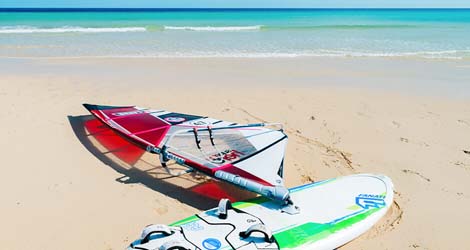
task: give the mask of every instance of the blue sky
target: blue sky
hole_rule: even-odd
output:
[[[180,7],[191,8],[203,7],[226,8],[237,7],[235,8],[252,7],[287,7],[298,8],[307,7],[314,8],[331,7],[335,8],[350,7],[371,7],[376,8],[399,7],[413,8],[414,7],[422,8],[445,7],[470,7],[470,0],[0,0],[0,7],[94,7],[139,7],[143,8],[147,7],[160,8]]]

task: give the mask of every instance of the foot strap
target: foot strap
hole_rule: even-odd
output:
[[[227,211],[232,208],[232,207],[231,203],[229,199],[224,198],[219,201],[218,210],[218,217],[221,219],[226,219],[227,217],[228,212]]]
[[[142,232],[141,236],[141,240],[140,244],[144,244],[148,242],[149,242],[150,238],[151,235],[156,234],[162,234],[166,236],[172,235],[175,231],[180,231],[180,229],[179,228],[171,227],[161,224],[153,224],[145,227]]]
[[[243,238],[244,239],[250,237],[250,235],[254,232],[258,232],[263,234],[264,236],[264,240],[269,243],[273,243],[274,242],[274,238],[271,231],[263,224],[257,224],[250,226],[247,230],[239,233],[239,236]]]

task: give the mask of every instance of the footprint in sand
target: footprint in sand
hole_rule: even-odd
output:
[[[420,173],[412,170],[406,169],[402,169],[402,172],[408,174],[412,174],[416,175],[420,177],[424,180],[428,182],[430,182],[430,179],[424,176]]]
[[[470,126],[470,123],[464,120],[459,119],[458,122],[464,124],[468,126]]]
[[[456,161],[455,163],[454,161],[454,165],[462,168],[466,170],[470,170],[470,166],[469,164],[465,164],[465,163],[460,161]]]
[[[440,117],[440,115],[436,113],[428,111],[427,113],[430,115],[437,117]]]
[[[427,143],[423,141],[414,141],[412,142],[410,143],[412,143],[416,145],[427,147],[429,147],[431,146]],[[407,138],[401,137],[400,140],[401,141],[405,143],[408,143],[411,141]]]
[[[166,206],[163,206],[155,208],[155,211],[158,213],[156,214],[162,215],[166,214],[168,212],[168,208]]]
[[[372,117],[367,114],[362,112],[356,112],[357,115],[363,117],[369,118]]]
[[[392,124],[398,128],[402,127],[401,126],[401,124],[400,123],[396,121],[392,121]]]
[[[312,183],[314,182],[314,178],[307,174],[302,174],[301,177],[301,182],[305,184],[306,183]]]
[[[375,228],[375,230],[368,233],[366,237],[370,239],[370,238],[374,238],[379,235],[385,232],[394,230],[400,223],[402,219],[404,211],[403,210],[397,201],[395,200],[391,208],[387,213],[385,220],[383,220],[373,228]]]

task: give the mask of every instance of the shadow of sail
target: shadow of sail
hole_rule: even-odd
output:
[[[148,153],[144,150],[121,136],[104,124],[90,115],[83,116],[68,116],[69,122],[76,136],[88,151],[103,163],[123,175],[115,180],[124,184],[141,184],[153,190],[175,199],[190,206],[203,210],[206,210],[215,206],[221,198],[227,198],[232,201],[236,201],[253,198],[256,194],[237,188],[232,185],[214,180],[206,176],[196,172],[176,177],[169,175],[162,167],[155,155]],[[167,166],[176,171],[184,170],[185,168],[175,164]]]

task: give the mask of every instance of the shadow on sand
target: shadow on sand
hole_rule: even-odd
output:
[[[165,174],[163,169],[156,159],[157,157],[146,152],[118,135],[113,131],[90,115],[83,116],[68,116],[69,122],[76,136],[89,152],[106,165],[123,175],[115,180],[124,184],[138,183],[172,198],[176,199],[183,203],[201,210],[206,210],[217,206],[218,200],[222,198],[228,198],[233,201],[242,200],[254,197],[254,194],[237,188],[229,184],[213,180],[205,180],[208,178],[196,173],[191,173],[181,177],[172,177]],[[181,183],[187,185],[179,185]]]

